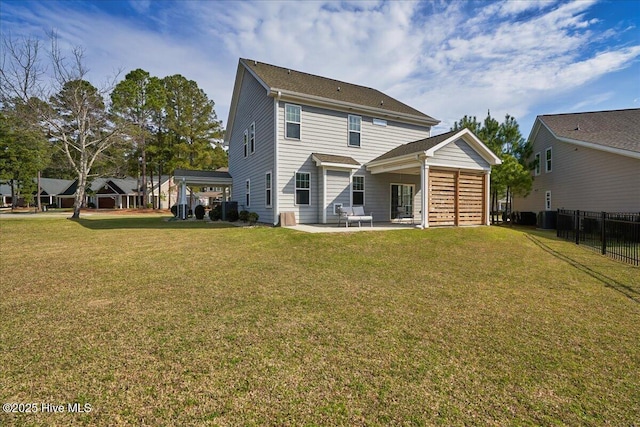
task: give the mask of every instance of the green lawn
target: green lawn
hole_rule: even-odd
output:
[[[38,414],[0,414],[0,425],[419,425],[639,425],[640,419],[640,269],[614,261],[543,232],[491,227],[326,234],[306,234],[284,228],[237,228],[190,222],[167,222],[156,216],[127,218],[96,215],[76,222],[60,218],[0,219],[0,402],[37,403]],[[89,413],[78,414],[42,412],[42,403],[92,405]]]

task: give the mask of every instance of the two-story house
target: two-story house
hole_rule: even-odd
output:
[[[619,110],[565,114],[541,115],[537,117],[529,137],[533,146],[532,160],[536,161],[532,191],[527,197],[514,198],[514,210],[536,212],[560,209],[615,212],[640,212],[640,109]]]
[[[374,221],[393,221],[410,217],[424,227],[431,225],[487,224],[490,167],[501,162],[475,135],[466,130],[431,137],[431,128],[439,121],[377,90],[246,59],[240,59],[237,72],[225,138],[229,151],[229,172],[233,181],[232,200],[237,201],[240,209],[258,212],[261,222],[278,224],[282,212],[293,212],[298,223],[337,223],[339,206],[364,206],[367,213],[373,213]],[[428,188],[427,197],[423,197],[423,188]]]

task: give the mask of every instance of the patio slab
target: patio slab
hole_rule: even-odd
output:
[[[418,225],[406,224],[398,224],[385,223],[381,224],[376,224],[372,227],[368,225],[359,227],[355,226],[346,227],[343,225],[339,226],[336,224],[299,224],[295,226],[284,226],[284,228],[310,233],[342,233],[349,232],[372,231],[387,231],[398,230],[419,229]]]

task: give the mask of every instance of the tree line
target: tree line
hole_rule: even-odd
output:
[[[224,130],[215,113],[215,104],[196,83],[179,74],[159,78],[142,69],[131,70],[120,82],[116,77],[99,88],[89,81],[83,50],[77,47],[63,53],[55,34],[50,34],[50,48],[44,49],[42,40],[35,38],[12,39],[8,37],[2,38],[0,72],[0,179],[11,183],[28,202],[40,186],[34,179],[42,174],[53,177],[77,179],[78,183],[74,199],[73,218],[78,218],[90,180],[97,176],[140,176],[142,200],[147,200],[147,183],[179,168],[209,170],[227,166],[227,153],[221,146]]]
[[[467,128],[473,132],[479,139],[501,159],[502,163],[492,167],[490,180],[491,196],[491,224],[501,221],[497,216],[499,200],[504,197],[506,202],[506,211],[507,215],[511,213],[512,199],[514,195],[525,196],[529,194],[532,188],[533,178],[531,172],[535,168],[535,163],[529,161],[532,153],[532,143],[523,138],[516,120],[513,116],[506,114],[504,122],[500,123],[492,117],[489,111],[483,122],[478,122],[476,116],[465,116],[455,123],[450,130],[455,131]]]

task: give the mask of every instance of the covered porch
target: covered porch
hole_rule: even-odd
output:
[[[221,194],[222,201],[227,201],[231,198],[232,182],[232,178],[228,171],[224,170],[208,171],[181,169],[174,170],[174,181],[178,188],[178,217],[182,219],[186,219],[188,209],[192,209],[200,202],[189,189],[206,187],[218,189]],[[187,209],[183,209],[182,206],[187,206]]]
[[[374,177],[395,174],[414,177],[413,183],[391,183],[391,205],[397,209],[391,212],[391,219],[419,218],[418,225],[421,229],[433,226],[489,225],[490,200],[489,193],[491,166],[501,163],[500,159],[490,150],[468,129],[463,129],[405,144],[390,151],[367,163],[366,169]]]

